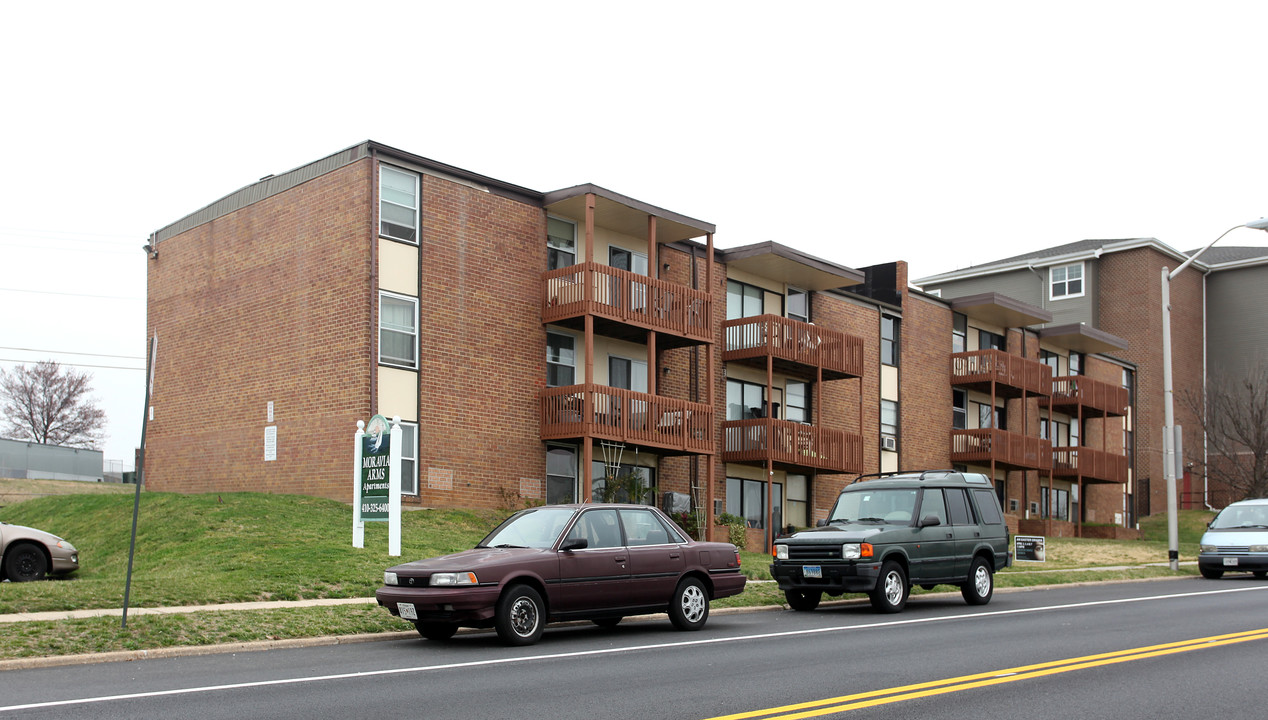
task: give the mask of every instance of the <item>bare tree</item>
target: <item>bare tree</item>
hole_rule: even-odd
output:
[[[105,414],[89,394],[91,375],[68,368],[64,369],[55,361],[40,361],[33,366],[19,365],[9,371],[0,370],[0,418],[5,436],[19,440],[32,440],[44,444],[86,448],[94,448],[104,438]]]
[[[1185,448],[1190,461],[1203,470],[1208,479],[1227,487],[1232,494],[1231,501],[1252,497],[1268,497],[1268,366],[1262,363],[1251,368],[1243,375],[1218,375],[1207,381],[1205,393],[1185,392],[1182,396],[1183,403],[1199,421],[1206,436],[1206,452],[1201,448]]]

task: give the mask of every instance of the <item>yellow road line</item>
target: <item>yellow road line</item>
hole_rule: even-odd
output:
[[[844,712],[850,710],[961,691],[1130,661],[1255,640],[1268,639],[1268,628],[1227,634],[1060,660],[861,693],[716,717],[708,720],[745,720],[755,718],[767,720],[795,720]]]

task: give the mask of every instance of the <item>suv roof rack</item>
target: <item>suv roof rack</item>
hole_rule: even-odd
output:
[[[937,475],[941,476],[958,473],[959,471],[951,469],[931,469],[933,470],[915,471],[902,471],[880,472],[859,475],[854,482],[860,482],[870,479],[880,479],[897,476],[907,476],[918,475],[917,479],[920,481],[926,480],[926,475]]]

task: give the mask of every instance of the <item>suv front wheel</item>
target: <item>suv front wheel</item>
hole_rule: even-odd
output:
[[[973,559],[967,582],[961,586],[962,595],[967,603],[971,605],[985,605],[991,600],[993,593],[993,576],[989,564],[980,556]]]
[[[906,574],[900,564],[890,559],[882,565],[881,572],[876,585],[869,594],[872,606],[876,611],[884,613],[898,613],[904,608],[909,595],[910,587]]]

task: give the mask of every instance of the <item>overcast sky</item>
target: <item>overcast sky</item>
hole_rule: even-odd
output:
[[[906,259],[913,279],[1085,238],[1154,237],[1178,249],[1196,249],[1235,225],[1268,215],[1267,62],[1257,31],[1268,24],[1266,3],[1062,2],[750,3],[746,2],[278,3],[255,1],[206,4],[113,2],[6,3],[0,15],[6,147],[0,177],[0,367],[50,358],[93,372],[97,398],[111,419],[104,457],[129,464],[140,436],[144,400],[145,244],[148,234],[265,175],[277,174],[368,139],[539,191],[589,182],[716,225],[719,248],[773,240],[852,268]],[[1268,234],[1241,229],[1221,245],[1265,245]]]

